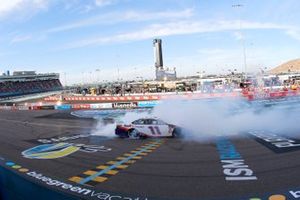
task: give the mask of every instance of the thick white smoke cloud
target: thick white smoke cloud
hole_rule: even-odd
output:
[[[164,102],[155,108],[153,114],[167,122],[177,125],[185,129],[184,133],[187,139],[205,139],[221,135],[225,136],[242,134],[251,130],[260,130],[275,131],[284,134],[288,134],[288,135],[296,133],[299,129],[298,124],[300,115],[298,114],[297,109],[293,108],[288,109],[281,106],[266,107],[262,105],[251,105],[243,100],[236,100],[220,99],[215,102],[209,101],[183,101],[177,100]]]
[[[115,135],[114,131],[116,127],[116,123],[111,124],[107,124],[102,121],[103,120],[98,120],[96,127],[92,130],[91,135],[96,136],[113,137],[115,137]]]
[[[205,140],[217,136],[239,135],[251,130],[264,130],[275,131],[289,135],[297,133],[299,129],[298,123],[300,115],[296,108],[283,108],[283,106],[265,107],[262,105],[251,106],[246,102],[242,100],[236,100],[220,99],[216,101],[201,100],[191,100],[187,101],[179,100],[175,100],[165,101],[155,107],[151,114],[145,113],[138,113],[130,112],[120,119],[126,124],[143,117],[157,117],[168,123],[170,123],[181,127],[184,129],[183,134],[185,139],[192,140]],[[114,136],[114,131],[116,124],[104,125],[100,122],[93,134],[97,135]]]

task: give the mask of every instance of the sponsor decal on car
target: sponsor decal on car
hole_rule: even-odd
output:
[[[258,131],[249,131],[248,133],[255,138],[255,140],[276,153],[283,153],[298,150],[300,150],[300,140],[291,138],[287,136],[281,136],[277,134],[274,133],[261,130],[256,130]]]
[[[251,170],[249,166],[245,164],[245,161],[240,154],[235,148],[235,147],[228,139],[224,138],[218,138],[216,142],[217,149],[219,153],[223,169],[223,172],[225,176],[225,180],[228,181],[244,181],[257,180],[257,178],[254,174],[253,170]]]

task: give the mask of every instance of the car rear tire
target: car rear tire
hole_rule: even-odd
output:
[[[135,129],[130,129],[128,132],[128,137],[132,139],[140,139],[140,137],[141,137],[139,132]]]
[[[174,128],[173,133],[172,131],[172,136],[170,137],[175,138],[181,137],[181,132],[179,128]]]

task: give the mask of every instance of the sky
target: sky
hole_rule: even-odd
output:
[[[0,72],[23,70],[34,70],[40,73],[56,72],[61,74],[62,84],[76,84],[120,80],[154,79],[155,74],[153,48],[152,42],[154,38],[162,38],[164,67],[176,68],[178,76],[184,76],[193,75],[199,72],[207,74],[223,74],[235,69],[240,72],[255,72],[264,67],[270,69],[289,60],[299,58],[300,52],[300,15],[298,11],[300,0],[169,0],[4,0],[0,0]],[[246,68],[243,62],[246,57]]]

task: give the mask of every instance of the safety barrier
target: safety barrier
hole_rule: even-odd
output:
[[[72,97],[74,96],[69,97],[65,97],[64,100],[67,101],[82,101],[86,102],[90,101],[105,102],[114,102],[131,101],[149,100],[157,100],[161,97],[160,96],[154,95],[146,95],[142,96],[105,96],[87,97]]]
[[[13,106],[0,106],[0,110],[12,110],[13,108]]]
[[[91,105],[89,104],[72,104],[72,109],[90,109],[91,107]]]
[[[68,104],[63,104],[65,105],[57,105],[55,106],[55,110],[69,110],[73,107],[72,106]]]
[[[245,91],[241,94],[249,100],[267,99],[281,98],[290,97],[298,96],[300,95],[299,91],[295,90],[296,91]]]
[[[160,100],[184,99],[191,100],[205,99],[212,98],[232,98],[243,97],[249,100],[271,99],[289,97],[295,97],[300,96],[300,93],[297,91],[261,91],[263,92],[255,91],[242,91],[244,92],[218,93],[187,93],[178,95],[174,94],[150,95],[130,96],[108,97],[110,96],[82,97],[65,97],[65,100],[72,103],[63,104],[59,105],[53,105],[57,103],[48,101],[57,101],[56,97],[47,97],[48,103],[45,104],[41,103],[32,103],[25,106],[0,106],[0,110],[48,110],[52,109],[61,110],[65,110],[96,109],[118,109],[152,107],[156,106]]]
[[[157,95],[143,95],[121,96],[67,96],[62,99],[60,98],[62,97],[54,96],[48,97],[43,100],[47,101],[61,101],[61,100],[69,102],[122,102],[143,101],[151,101],[165,99],[176,99],[181,98],[194,99],[211,98],[232,97],[236,97],[241,95],[240,92],[220,93],[200,93],[194,92],[196,93],[187,93],[181,94],[171,93],[173,94],[164,93]]]

